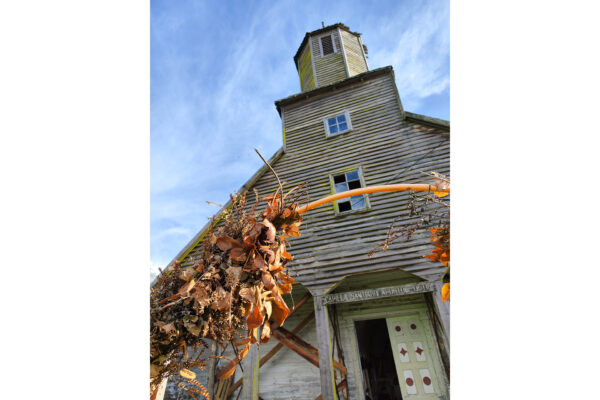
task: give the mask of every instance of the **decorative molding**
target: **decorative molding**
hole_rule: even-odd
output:
[[[424,282],[420,282],[396,286],[376,288],[377,289],[368,289],[356,291],[330,294],[324,295],[322,300],[324,305],[342,303],[357,302],[381,298],[409,295],[421,293],[432,292],[436,290],[436,282],[425,281]]]

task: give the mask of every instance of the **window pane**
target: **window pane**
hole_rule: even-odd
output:
[[[348,181],[355,180],[359,180],[358,170],[356,170],[346,173],[346,176]]]
[[[348,182],[348,186],[350,190],[355,189],[361,188],[361,186],[360,181],[356,180],[354,181],[352,181]]]
[[[339,124],[339,130],[340,132],[344,131],[348,129],[347,125],[344,121],[344,123]]]
[[[365,202],[363,194],[358,196],[354,196],[350,198],[352,205],[352,209],[364,209],[365,207]]]
[[[334,183],[339,183],[344,182],[346,181],[345,176],[344,174],[340,174],[342,175],[338,175],[334,176]]]
[[[336,125],[336,118],[329,118],[328,120],[328,124],[330,127]]]
[[[345,201],[343,202],[339,202],[338,205],[339,212],[341,212],[348,211],[352,209],[349,201]]]
[[[348,190],[348,184],[345,182],[341,183],[339,183],[335,185],[335,193],[338,193],[343,192]]]
[[[329,129],[329,133],[334,133],[338,132],[338,127],[334,125],[335,126],[330,126]]]
[[[344,114],[341,115],[337,117],[337,121],[338,123],[342,123],[346,122],[346,119]]]

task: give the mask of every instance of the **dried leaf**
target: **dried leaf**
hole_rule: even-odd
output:
[[[254,268],[261,271],[265,271],[267,270],[267,266],[262,258],[263,257],[258,256],[257,258],[256,256],[253,262]]]
[[[216,243],[217,245],[222,251],[226,251],[232,248],[237,247],[242,247],[243,245],[240,241],[235,239],[228,236],[222,236],[217,238]]]
[[[449,283],[445,283],[442,287],[441,293],[442,297],[442,301],[444,301],[445,302],[450,300],[450,285]]]
[[[277,290],[272,291],[274,295],[273,297],[274,301],[272,302],[273,306],[272,316],[273,320],[277,322],[281,326],[284,322],[290,312],[290,311],[285,302]]]
[[[172,334],[176,333],[176,329],[173,322],[168,324],[165,324],[159,327],[167,334]]]
[[[218,380],[222,380],[230,378],[235,372],[238,363],[233,361],[229,361],[223,368],[219,370],[216,376],[217,381]]]
[[[231,260],[239,262],[243,262],[246,260],[247,256],[243,249],[239,247],[234,247],[236,248],[232,248],[230,252],[230,256]]]
[[[257,306],[254,306],[247,320],[247,323],[248,329],[253,329],[258,327],[263,324],[264,317],[261,313],[261,309],[260,305],[255,305]]]
[[[271,334],[271,329],[268,320],[264,323],[262,330],[260,340],[261,343],[263,344],[268,342],[270,338]]]
[[[192,279],[192,280],[188,282],[181,287],[178,292],[181,296],[185,297],[189,296],[189,292],[193,289],[196,283],[194,279]]]
[[[254,288],[247,287],[243,287],[245,288],[240,289],[239,294],[241,297],[249,301],[252,305],[256,305],[258,304]]]
[[[179,371],[179,374],[183,377],[189,379],[194,379],[196,378],[196,374],[192,371],[184,368]]]
[[[249,351],[250,347],[251,344],[249,343],[246,343],[242,349],[238,352],[238,360],[243,360]],[[250,343],[251,340],[250,337],[249,339],[248,337]]]
[[[287,251],[283,250],[283,252],[281,254],[283,257],[289,260],[292,260],[293,258],[293,256],[289,253]]]
[[[213,301],[211,305],[211,309],[214,309],[220,311],[224,310],[229,308],[231,303],[231,293],[227,291],[220,285],[213,294]]]
[[[265,287],[269,290],[273,289],[274,286],[275,288],[276,283],[272,276],[270,272],[263,272],[262,275],[262,281]]]
[[[188,281],[195,275],[196,271],[193,267],[189,267],[180,273],[179,277],[181,280]]]
[[[286,294],[290,293],[292,290],[292,285],[290,284],[278,284],[278,286],[280,290],[281,293]]]
[[[276,233],[276,229],[274,225],[267,219],[263,219],[262,223],[267,229],[266,234],[266,238],[267,242],[271,243],[275,241]]]
[[[271,301],[267,301],[263,302],[263,306],[266,316],[266,318],[267,322],[270,318],[272,313],[272,305]]]

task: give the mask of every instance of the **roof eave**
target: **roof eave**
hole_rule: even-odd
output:
[[[432,126],[437,128],[441,128],[449,131],[450,127],[450,122],[446,120],[436,118],[414,113],[405,111],[405,119],[410,120],[420,123]]]
[[[384,67],[362,73],[331,84],[326,86],[319,87],[309,91],[300,93],[275,101],[276,109],[281,117],[281,108],[299,101],[303,100],[347,87],[358,82],[368,80],[387,73],[393,73],[392,65]]]

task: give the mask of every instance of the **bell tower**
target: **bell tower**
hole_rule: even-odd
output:
[[[306,34],[294,58],[295,64],[299,74],[301,89],[301,93],[337,82],[369,70],[366,47],[362,43],[360,33],[353,32],[341,22],[310,32]]]

